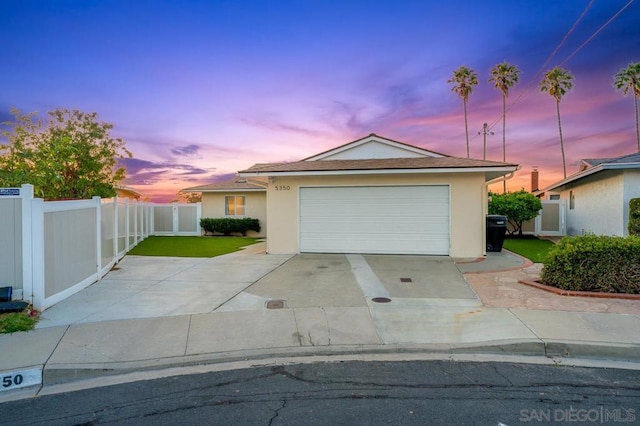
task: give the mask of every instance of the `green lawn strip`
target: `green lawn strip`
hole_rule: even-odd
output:
[[[33,329],[37,321],[37,317],[30,317],[26,311],[24,312],[12,313],[8,313],[0,314],[0,334],[12,333],[20,331],[28,331]]]
[[[231,237],[208,237],[186,236],[150,236],[127,253],[131,255],[152,256],[193,257],[213,257],[237,251],[242,247],[256,243],[257,238]]]
[[[544,263],[549,249],[555,244],[548,240],[543,240],[535,238],[519,239],[513,239],[507,238],[504,242],[504,248],[520,255],[530,260],[535,263]]]

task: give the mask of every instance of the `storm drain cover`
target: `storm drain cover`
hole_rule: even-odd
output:
[[[285,306],[285,300],[279,299],[273,299],[275,300],[271,300],[267,301],[266,306],[267,309],[283,309]]]
[[[400,282],[405,283],[411,283],[412,281],[412,279],[410,278],[400,278]]]
[[[378,303],[387,303],[391,302],[391,299],[386,297],[376,297],[371,299],[373,300],[371,301]]]

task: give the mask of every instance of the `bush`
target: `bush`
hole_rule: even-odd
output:
[[[634,198],[629,201],[629,214],[628,231],[630,235],[640,235],[640,198]]]
[[[259,233],[261,229],[260,224],[258,219],[250,218],[202,218],[199,223],[206,234],[218,234],[229,235],[238,233],[244,236],[247,232],[251,230]]]
[[[605,236],[586,235],[577,237],[566,237],[550,250],[542,272],[541,279],[544,284],[568,290],[619,293],[640,294],[640,237],[632,236],[626,238]]]

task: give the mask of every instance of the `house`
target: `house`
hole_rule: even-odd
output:
[[[267,252],[274,254],[289,254],[310,252],[445,255],[456,257],[478,257],[484,254],[486,246],[485,223],[488,199],[487,187],[489,183],[510,177],[519,167],[513,164],[453,157],[371,134],[365,137],[296,162],[268,164],[257,164],[238,173],[242,177],[269,179],[266,190]]]
[[[202,193],[202,218],[214,218],[229,217],[234,218],[251,217],[259,220],[261,227],[261,232],[248,231],[247,236],[256,237],[266,237],[267,222],[266,209],[266,179],[249,179],[238,176],[232,178],[222,182],[187,188],[182,191],[187,192],[197,192]]]
[[[115,185],[116,193],[116,197],[121,198],[127,198],[131,200],[140,200],[142,194],[135,189],[131,187],[122,185]]]
[[[620,157],[582,160],[579,172],[548,187],[543,190],[544,197],[552,200],[556,199],[561,201],[566,208],[566,235],[581,235],[587,233],[593,233],[599,235],[611,235],[624,236],[628,235],[627,227],[629,216],[629,199],[640,197],[640,152]]]

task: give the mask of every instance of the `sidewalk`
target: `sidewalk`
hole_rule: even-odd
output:
[[[626,301],[622,304],[602,307],[602,299],[578,301],[529,288],[524,290],[537,296],[535,308],[517,298],[517,276],[535,274],[535,265],[526,264],[518,257],[505,252],[491,254],[483,261],[456,264],[480,299],[394,298],[388,303],[377,303],[367,296],[362,306],[303,307],[251,310],[216,310],[211,312],[149,318],[134,318],[41,327],[31,332],[0,335],[0,375],[27,369],[41,369],[43,387],[98,377],[177,367],[243,360],[320,355],[353,355],[395,353],[490,354],[607,359],[640,362],[640,301]],[[40,385],[27,388],[0,392],[0,399],[34,396],[40,389]],[[241,255],[247,260],[257,254],[230,254],[228,259],[238,267]],[[608,312],[589,312],[592,305]],[[277,259],[272,270],[287,260]]]

